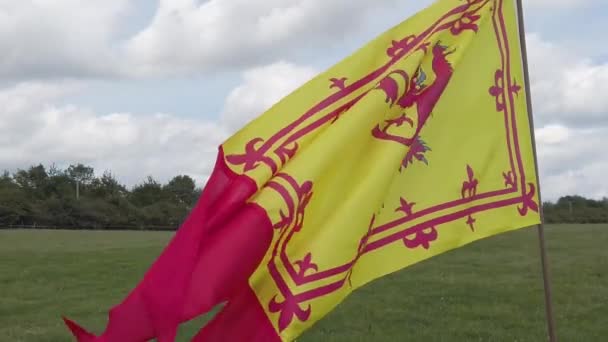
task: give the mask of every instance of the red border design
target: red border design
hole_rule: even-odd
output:
[[[463,218],[474,231],[474,214],[498,208],[517,205],[519,213],[524,217],[530,210],[538,212],[538,204],[534,201],[535,185],[527,182],[519,144],[515,107],[515,96],[519,95],[521,88],[511,75],[511,55],[503,10],[503,0],[468,0],[466,4],[453,9],[420,35],[406,37],[400,41],[395,41],[387,51],[390,61],[382,67],[350,85],[345,86],[346,79],[333,79],[334,87],[341,89],[324,100],[266,141],[257,137],[248,143],[245,154],[228,156],[226,160],[234,165],[243,165],[245,172],[266,163],[276,175],[265,187],[274,189],[286,202],[288,213],[280,212],[281,219],[273,225],[279,235],[273,247],[272,255],[267,267],[280,293],[267,304],[270,312],[279,314],[278,326],[280,331],[285,330],[296,318],[303,323],[309,319],[312,309],[308,301],[338,291],[350,278],[352,268],[361,256],[396,242],[401,241],[408,249],[427,248],[439,237],[438,226]],[[319,270],[310,252],[303,259],[294,262],[288,259],[287,247],[295,234],[301,230],[306,208],[313,193],[314,185],[310,182],[298,183],[292,176],[282,173],[276,174],[280,167],[276,160],[266,155],[277,142],[283,141],[272,152],[284,163],[295,154],[298,148],[297,140],[337,117],[365,94],[359,96],[327,114],[321,115],[323,110],[358,90],[375,82],[395,63],[417,49],[425,49],[430,45],[424,41],[437,32],[449,29],[455,35],[467,29],[478,31],[474,23],[479,17],[476,13],[490,2],[494,3],[492,19],[501,59],[501,67],[495,72],[494,83],[489,89],[489,95],[496,97],[496,110],[504,114],[507,147],[511,169],[503,173],[505,181],[505,188],[477,194],[478,182],[471,167],[466,168],[468,178],[463,184],[461,198],[418,211],[413,210],[414,204],[401,199],[401,206],[395,211],[404,213],[402,217],[393,221],[377,225],[375,216],[371,218],[369,228],[350,262],[327,270]],[[415,220],[450,209],[454,209],[468,203],[468,208],[453,212],[407,227],[402,227]],[[324,279],[323,285],[309,290],[297,292],[297,288],[314,283]],[[456,13],[461,18],[441,24],[445,20]],[[279,269],[284,269],[289,277],[284,277]],[[304,125],[310,118],[316,118],[312,123]],[[472,6],[481,4],[481,6],[469,11]],[[492,202],[486,200],[501,197]],[[289,286],[295,283],[295,289]]]

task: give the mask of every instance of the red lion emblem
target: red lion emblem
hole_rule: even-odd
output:
[[[412,78],[404,70],[397,70],[392,72],[380,81],[376,89],[382,90],[386,96],[386,101],[390,106],[399,105],[403,110],[399,116],[388,119],[375,127],[372,131],[373,136],[380,139],[393,141],[411,147],[416,147],[417,159],[426,162],[425,158],[419,154],[430,150],[419,137],[420,132],[423,128],[446,87],[453,73],[453,69],[446,57],[455,51],[448,51],[447,47],[438,43],[433,46],[431,53],[432,59],[432,68],[435,78],[429,82],[429,78],[421,67],[416,72]],[[406,85],[405,90],[401,95],[396,77],[402,77]],[[405,156],[403,168],[412,162],[413,156]],[[408,116],[415,109],[415,118]],[[408,130],[410,134],[404,134],[404,129]],[[406,123],[412,129],[407,129]]]

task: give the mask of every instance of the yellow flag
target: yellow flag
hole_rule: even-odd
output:
[[[358,51],[292,93],[223,144],[225,162],[233,172],[254,179],[259,189],[250,200],[265,210],[274,227],[274,236],[270,248],[248,282],[277,333],[286,342],[294,339],[333,309],[355,289],[375,279],[441,253],[492,235],[540,223],[535,167],[528,115],[516,11],[513,0],[441,0],[377,38]]]

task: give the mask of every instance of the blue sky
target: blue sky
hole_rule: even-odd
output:
[[[98,170],[111,169],[128,185],[143,179],[142,171],[163,180],[178,173],[189,174],[204,182],[214,160],[215,148],[229,134],[308,79],[341,59],[375,36],[426,6],[433,1],[363,0],[266,0],[262,1],[238,0],[109,0],[94,3],[82,0],[58,0],[45,2],[0,2],[0,60],[0,169],[24,168],[35,162],[65,164],[81,162],[95,166]],[[608,159],[599,147],[607,148],[608,118],[608,47],[603,34],[608,31],[608,2],[600,0],[529,0],[525,2],[527,32],[544,196],[551,199],[571,192],[596,197],[608,196],[608,186],[603,176],[608,167]]]

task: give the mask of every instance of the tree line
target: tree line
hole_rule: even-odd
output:
[[[608,223],[608,197],[601,200],[588,199],[581,196],[563,196],[555,202],[547,202],[542,205],[546,223]]]
[[[48,169],[41,165],[33,166],[25,170],[19,170],[12,174],[5,171],[0,177],[0,228],[22,226],[105,229],[177,229],[198,199],[201,190],[197,188],[193,179],[185,175],[176,176],[167,183],[162,185],[149,175],[143,182],[129,189],[120,183],[112,173],[107,171],[97,178],[92,167],[80,164],[63,169],[52,166]]]
[[[191,177],[184,175],[176,176],[164,185],[149,176],[142,182],[130,188],[121,184],[111,172],[107,171],[97,177],[93,168],[82,164],[76,164],[64,169],[39,165],[12,173],[5,171],[0,177],[0,228],[25,226],[30,227],[84,228],[95,229],[177,229],[195,204],[201,192]],[[598,200],[589,199],[579,196],[565,196],[554,202],[547,202],[543,204],[546,223],[608,223],[608,199]]]

